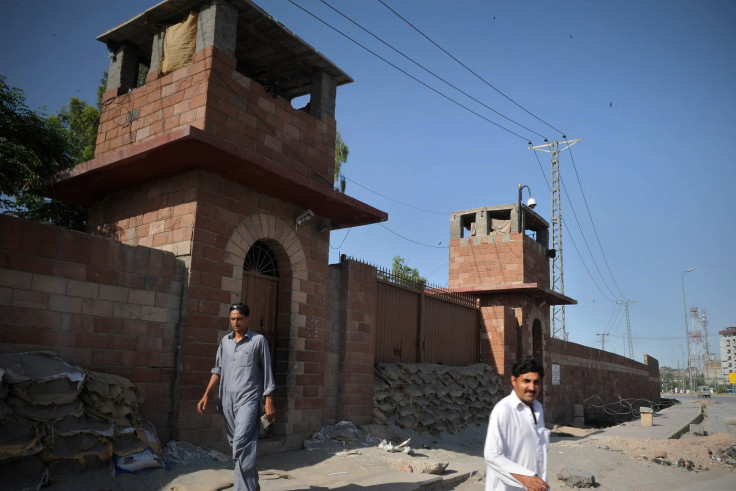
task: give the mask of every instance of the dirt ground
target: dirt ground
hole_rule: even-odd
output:
[[[657,440],[626,439],[620,438],[598,439],[586,438],[593,430],[568,427],[558,427],[554,430],[548,459],[548,482],[553,490],[567,490],[571,489],[557,477],[563,469],[577,470],[593,474],[599,490],[671,490],[709,483],[710,487],[703,489],[722,490],[736,490],[736,466],[725,462],[730,458],[734,463],[736,447],[736,436],[719,433],[704,437],[699,437],[688,434],[679,439]],[[467,491],[482,490],[486,482],[480,474],[451,489]]]
[[[591,430],[568,427],[554,428],[548,463],[548,480],[552,490],[571,490],[557,476],[563,469],[583,471],[594,475],[599,490],[674,490],[706,482],[713,484],[709,489],[736,489],[736,468],[724,461],[729,451],[736,451],[736,437],[725,434],[714,434],[706,437],[686,436],[678,440],[596,439],[587,437]],[[476,469],[475,473],[464,482],[443,488],[467,491],[481,491],[485,486],[482,454],[486,428],[482,426],[469,427],[455,434],[430,435],[379,426],[368,426],[367,431],[379,439],[387,437],[396,444],[409,438],[415,455],[389,454],[374,445],[366,447],[363,443],[347,446],[331,441],[317,452],[300,451],[298,458],[301,466],[287,472],[279,469],[281,462],[277,457],[259,459],[262,489],[312,489],[303,478],[313,473],[324,473],[339,467],[355,473],[366,471],[379,474],[387,469],[416,470],[430,462],[447,462],[450,469]],[[175,465],[168,471],[156,470],[135,475],[119,475],[114,478],[104,471],[87,472],[50,485],[47,490],[153,490],[198,491],[218,489],[231,489],[232,464],[205,458],[199,464]],[[284,478],[292,478],[293,487],[283,487]],[[270,484],[269,480],[278,480],[279,488]],[[681,458],[686,466],[677,466]]]

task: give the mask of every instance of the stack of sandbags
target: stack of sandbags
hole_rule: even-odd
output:
[[[133,427],[137,425],[139,416],[139,406],[136,387],[130,380],[116,375],[91,371],[87,371],[87,378],[84,389],[80,398],[89,414],[112,421],[120,427]]]
[[[488,364],[477,364],[464,367],[453,367],[431,364],[380,363],[376,365],[374,381],[374,421],[383,424],[392,423],[403,428],[436,433],[446,431],[455,432],[471,424],[480,424],[486,421],[493,407],[503,396],[503,384],[501,378]]]
[[[49,352],[31,352],[27,353],[0,355],[0,465],[3,469],[2,474],[11,473],[19,483],[27,483],[29,477],[22,473],[33,473],[33,482],[27,488],[41,487],[49,478],[56,479],[92,468],[106,467],[114,474],[115,470],[129,472],[163,465],[160,442],[152,424],[140,418],[139,403],[135,387],[129,380],[119,376],[85,370],[71,365]]]

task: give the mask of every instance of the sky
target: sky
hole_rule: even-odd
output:
[[[560,154],[562,235],[565,294],[579,303],[565,308],[568,340],[630,357],[624,302],[628,302],[634,359],[641,361],[646,353],[670,367],[685,366],[690,307],[706,317],[710,352],[719,358],[718,331],[736,325],[736,225],[733,214],[736,159],[731,142],[736,124],[736,1],[626,0],[614,2],[564,1],[412,0],[256,0],[257,4],[352,77],[356,82],[337,88],[336,124],[351,152],[344,168],[348,194],[389,214],[389,222],[331,232],[330,263],[344,254],[387,269],[397,255],[434,285],[447,285],[449,222],[451,212],[517,202],[519,184],[527,185],[538,204],[535,210],[549,222],[551,218],[550,154],[530,150],[528,143],[584,139]],[[0,71],[8,84],[24,90],[28,107],[53,115],[74,96],[94,104],[100,78],[109,65],[108,51],[95,37],[155,5],[153,0],[3,0],[4,15],[0,20]],[[690,339],[691,356],[705,351],[705,344]]]

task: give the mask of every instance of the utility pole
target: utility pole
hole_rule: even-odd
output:
[[[559,152],[567,149],[583,139],[568,140],[564,134],[566,147],[560,149],[557,141],[528,148],[550,153],[552,170],[551,175],[552,179],[551,200],[552,249],[556,251],[555,257],[552,258],[552,290],[564,294],[563,256],[562,225],[560,193]],[[565,323],[565,305],[559,306],[552,306],[551,327],[552,336],[565,340],[569,339]],[[557,334],[561,331],[561,335]]]
[[[630,318],[629,311],[629,304],[636,303],[633,301],[625,301],[621,302],[617,302],[617,304],[625,305],[626,318],[627,326],[627,330],[629,350],[629,358],[633,360],[634,359],[633,342],[632,338]]]
[[[611,334],[601,333],[597,333],[597,336],[601,336],[602,342],[602,350],[605,351],[605,336],[607,336]]]

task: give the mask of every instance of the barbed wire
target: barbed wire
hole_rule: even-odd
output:
[[[644,398],[622,398],[619,393],[615,393],[610,396],[605,398],[598,394],[592,395],[583,401],[584,407],[597,409],[608,415],[617,417],[628,416],[636,418],[641,415],[640,407],[645,407],[650,408],[656,412],[666,408],[672,405],[672,401],[665,399],[657,402]],[[613,402],[606,402],[606,400],[612,401]]]

